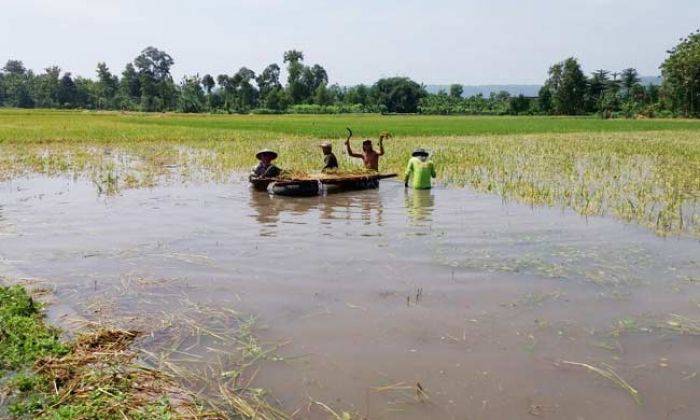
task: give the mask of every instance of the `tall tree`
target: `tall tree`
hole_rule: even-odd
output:
[[[99,96],[100,94],[98,83],[90,79],[77,76],[73,80],[75,87],[74,107],[80,108],[93,109],[98,107]]]
[[[97,101],[97,108],[112,108],[114,99],[117,93],[119,86],[119,82],[118,77],[112,74],[107,66],[103,61],[97,64],[97,73],[98,79],[96,87],[98,96]]]
[[[198,76],[191,76],[193,77],[184,76],[180,86],[180,94],[178,98],[178,108],[181,112],[190,113],[198,113],[204,110],[206,100],[201,81]]]
[[[354,104],[367,105],[370,100],[370,90],[365,84],[361,84],[348,88],[345,95],[345,102],[350,104]]]
[[[4,78],[5,80],[5,75],[1,70],[0,73],[0,107],[4,106],[6,98],[7,93],[6,92],[5,83]]]
[[[60,77],[61,69],[57,66],[51,66],[46,68],[44,73],[39,75],[33,80],[32,87],[32,94],[35,106],[43,108],[51,108],[61,105],[58,99],[58,93],[60,81]]]
[[[289,50],[284,53],[284,62],[287,63],[287,70],[288,76],[286,89],[288,96],[293,104],[301,103],[307,98],[309,93],[307,88],[301,80],[305,67],[302,62],[303,60],[303,54],[301,51],[293,50]]]
[[[156,81],[162,81],[170,77],[170,69],[174,63],[174,61],[170,55],[163,51],[151,46],[149,46],[143,50],[134,60],[134,64],[140,73],[147,73],[153,76]]]
[[[417,112],[420,99],[428,94],[422,86],[408,78],[404,77],[382,78],[374,84],[373,91],[379,105],[388,112],[399,113],[413,113]]]
[[[256,78],[256,82],[259,90],[260,100],[265,108],[276,109],[280,106],[280,92],[282,88],[280,81],[280,67],[274,63],[267,66]]]
[[[313,102],[318,105],[324,106],[331,105],[335,102],[335,98],[332,91],[328,88],[325,83],[318,86],[314,92],[313,98]]]
[[[22,75],[26,74],[26,69],[22,61],[13,59],[9,59],[6,63],[2,69],[5,72],[11,75]]]
[[[66,72],[60,80],[57,95],[57,99],[60,107],[71,108],[75,107],[77,91],[77,89],[70,72]]]
[[[138,74],[132,63],[127,63],[122,74],[122,79],[119,85],[119,89],[124,96],[132,101],[136,101],[141,95],[141,82]]]
[[[664,79],[662,88],[669,101],[669,105],[672,110],[686,116],[700,116],[700,28],[699,30],[680,40],[679,44],[669,51],[669,55],[661,66],[662,74]]]
[[[625,90],[624,94],[627,98],[631,97],[632,90],[635,86],[639,84],[640,80],[637,69],[632,68],[627,68],[622,71],[620,75],[621,77],[621,83]]]
[[[202,78],[201,82],[208,95],[211,95],[212,90],[215,86],[215,82],[213,78],[210,74],[205,74]]]
[[[553,106],[552,91],[550,87],[546,84],[540,88],[538,95],[538,104],[540,112],[542,112],[546,114],[550,114],[553,110]]]
[[[452,84],[450,87],[449,93],[452,98],[462,98],[463,92],[463,86],[460,84]]]
[[[588,93],[586,103],[586,110],[590,112],[595,112],[600,110],[601,100],[608,85],[610,72],[606,70],[600,69],[594,72],[593,72],[588,85]]]
[[[549,78],[545,83],[552,93],[553,103],[553,109],[555,113],[566,115],[574,115],[583,113],[585,109],[585,98],[587,86],[586,78],[578,62],[575,58],[571,57],[550,67],[549,74]]]
[[[134,60],[134,65],[138,71],[141,90],[141,109],[147,111],[158,111],[166,109],[170,109],[174,106],[176,98],[176,90],[170,74],[170,69],[174,62],[171,56],[165,52],[149,45]]]
[[[3,78],[4,104],[13,107],[26,108],[30,108],[34,107],[34,101],[30,92],[30,85],[34,77],[33,73],[25,68],[21,60],[9,59],[2,69],[5,73]]]
[[[237,87],[237,110],[240,112],[246,112],[255,107],[258,99],[258,91],[251,83],[255,78],[255,73],[251,70],[245,67],[241,67],[233,77],[235,84]]]

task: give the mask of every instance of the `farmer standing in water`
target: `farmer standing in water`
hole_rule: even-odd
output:
[[[418,148],[413,151],[412,156],[408,162],[404,175],[405,188],[410,187],[414,189],[431,189],[431,179],[436,177],[435,167],[432,161],[428,160],[429,154],[424,148]]]
[[[379,138],[379,152],[376,152],[373,148],[372,141],[368,139],[363,141],[362,146],[362,154],[354,153],[351,148],[350,144],[350,140],[353,134],[350,128],[347,128],[349,134],[345,143],[349,156],[362,159],[366,169],[377,171],[379,170],[379,157],[384,155],[384,151],[383,142],[384,138],[390,137],[390,135],[386,133],[381,134]]]

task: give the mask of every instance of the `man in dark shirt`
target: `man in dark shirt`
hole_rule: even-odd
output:
[[[329,142],[323,142],[320,146],[324,154],[324,165],[322,169],[323,172],[331,170],[335,170],[338,169],[338,162],[336,157],[332,151],[332,144]]]

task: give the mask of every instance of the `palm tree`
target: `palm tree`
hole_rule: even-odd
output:
[[[625,88],[625,93],[628,98],[631,93],[633,87],[639,83],[640,79],[637,70],[633,68],[626,68],[621,73],[621,80],[622,84]]]
[[[297,63],[295,62],[304,61],[303,52],[296,50],[289,50],[284,53],[283,58],[284,62]]]

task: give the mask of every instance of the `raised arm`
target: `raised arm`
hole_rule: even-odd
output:
[[[385,152],[384,148],[383,143],[384,138],[386,138],[390,137],[390,134],[386,133],[381,133],[379,139],[379,150],[378,154],[379,156],[383,156]]]
[[[345,142],[346,148],[349,155],[349,156],[357,158],[361,158],[364,157],[360,154],[353,153],[352,148],[351,150],[350,140],[353,134],[350,128],[346,128],[349,134]]]

